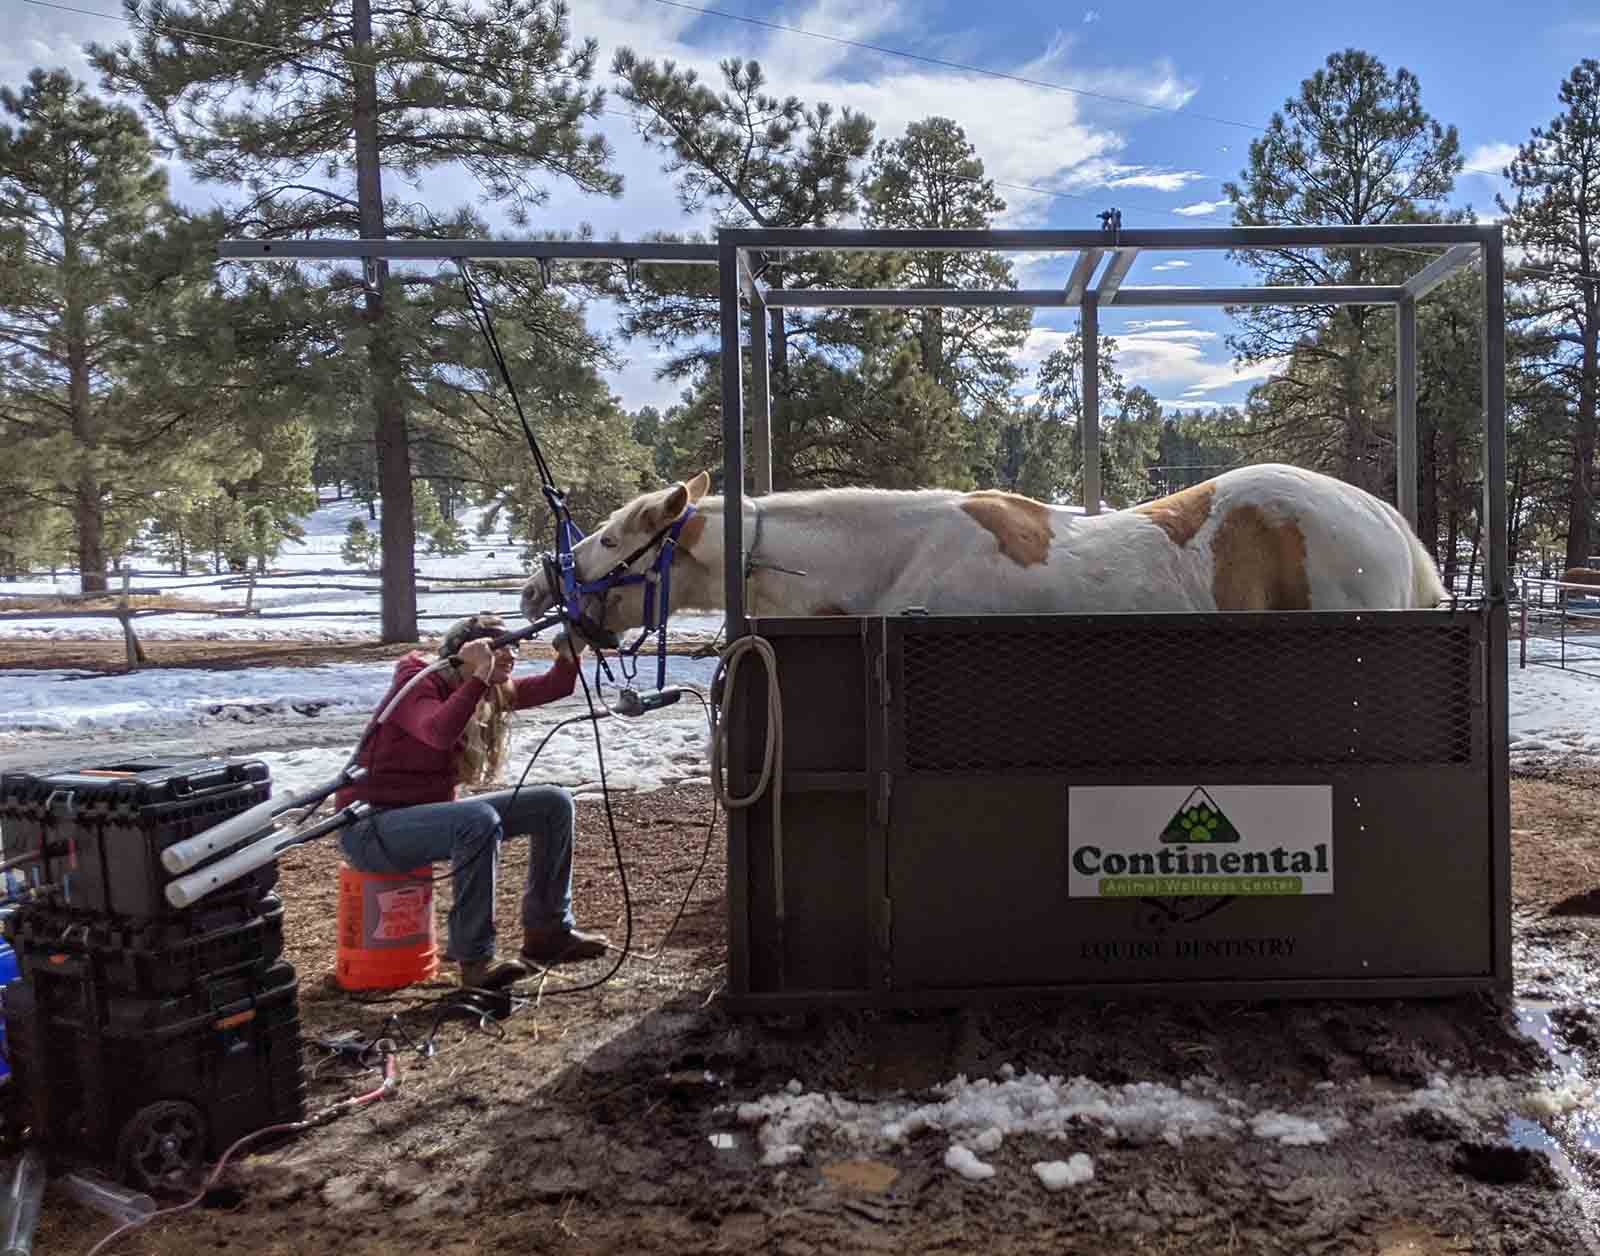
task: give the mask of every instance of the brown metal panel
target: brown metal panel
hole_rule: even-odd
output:
[[[783,808],[786,928],[780,957],[772,870],[771,795],[749,809],[752,838],[750,845],[750,989],[754,992],[819,988],[868,989],[870,910],[866,899],[868,849],[865,802],[861,793],[820,793],[785,794]]]
[[[904,780],[897,784],[889,850],[895,921],[893,967],[895,989],[1145,981],[1479,977],[1490,974],[1491,871],[1485,801],[1470,771],[1427,769],[1358,773],[1333,783],[1332,895],[1106,900],[1068,896],[1068,783],[1057,777]],[[1179,786],[1243,784],[1235,778],[1200,777],[1141,782]]]
[[[742,821],[742,937],[730,937],[730,948],[741,947],[745,984],[738,993],[829,986],[866,989],[872,924],[867,830],[872,793],[868,767],[869,672],[862,620],[768,620],[752,625],[774,648],[784,711],[783,879],[785,931],[778,936],[772,792],[729,817]],[[754,786],[765,750],[767,695],[766,670],[755,658],[740,664],[735,694],[742,769],[735,779],[735,792],[745,795]]]
[[[1365,614],[1004,616],[762,622],[778,653],[796,786],[784,806],[789,939],[781,968],[775,948],[769,803],[747,812],[747,985],[732,995],[740,1005],[961,1003],[1008,992],[1119,990],[1201,997],[1335,996],[1341,992],[1441,993],[1494,987],[1509,970],[1494,789],[1485,787],[1496,720],[1484,647],[1496,648],[1482,610]],[[1333,788],[1334,894],[1277,898],[1101,900],[1067,895],[1069,788],[1139,783],[1168,785],[1315,784]],[[764,710],[764,684],[748,684],[738,705],[750,715]],[[760,754],[759,727],[750,727],[746,763]],[[853,733],[834,718],[847,711]]]
[[[1105,768],[1122,770],[1432,764],[1458,765],[1482,759],[1481,721],[1475,721],[1469,679],[1482,622],[1477,615],[1421,612],[1365,615],[1120,615],[903,619],[890,621],[900,686],[897,766],[911,774],[981,774]]]
[[[790,771],[814,773],[863,772],[866,768],[866,669],[862,653],[860,620],[850,619],[756,621],[756,631],[772,643],[777,658],[784,715],[785,768]],[[755,721],[746,741],[748,777],[738,789],[742,793],[752,786],[764,752],[766,693],[765,671],[758,659],[750,655],[739,665],[738,688],[748,692],[750,717]]]

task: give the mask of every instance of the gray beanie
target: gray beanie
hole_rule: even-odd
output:
[[[440,643],[438,652],[441,658],[458,654],[467,642],[475,639],[496,637],[507,631],[505,621],[498,615],[489,611],[483,611],[460,620],[453,624],[446,632]]]

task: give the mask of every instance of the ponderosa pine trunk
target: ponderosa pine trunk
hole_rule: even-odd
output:
[[[380,258],[368,274],[364,302],[369,329],[368,362],[378,466],[378,490],[384,505],[381,520],[382,585],[381,638],[386,644],[418,640],[414,568],[415,546],[408,431],[400,380],[400,366],[391,342],[383,301],[389,267]],[[355,145],[358,210],[363,238],[386,238],[378,133],[379,105],[375,70],[373,66],[371,0],[353,0],[352,12],[354,97],[353,126]]]

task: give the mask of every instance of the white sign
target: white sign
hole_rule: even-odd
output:
[[[1068,787],[1069,897],[1282,896],[1333,894],[1332,786],[1192,786]]]

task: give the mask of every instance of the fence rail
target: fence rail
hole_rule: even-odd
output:
[[[1552,578],[1524,577],[1519,583],[1519,666],[1548,666],[1600,679],[1600,585],[1570,582]],[[1550,643],[1556,647],[1554,655],[1529,655],[1529,641]]]
[[[99,592],[0,592],[0,602],[69,604],[56,609],[32,608],[0,610],[0,622],[111,619],[121,624],[130,670],[148,662],[133,621],[174,616],[203,617],[218,621],[258,620],[265,621],[332,619],[367,621],[381,619],[381,609],[334,610],[275,606],[269,596],[276,593],[327,592],[371,600],[382,596],[382,575],[367,569],[329,568],[312,571],[268,573],[231,573],[207,579],[188,579],[169,572],[149,573],[162,579],[161,585],[136,585],[132,568],[120,570],[121,588]],[[487,601],[518,598],[529,573],[520,570],[460,577],[430,576],[415,589],[419,597],[474,595]],[[242,604],[233,600],[181,607],[140,606],[139,599],[159,596],[178,597],[203,588],[243,594]],[[419,622],[453,621],[461,617],[460,611],[423,610],[416,615]],[[70,604],[111,599],[116,605],[102,608],[80,608]],[[258,595],[268,595],[267,606],[258,605]],[[350,583],[351,577],[365,577],[369,583]]]

